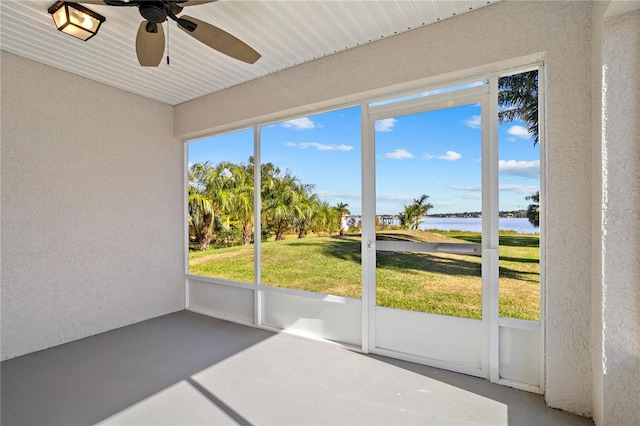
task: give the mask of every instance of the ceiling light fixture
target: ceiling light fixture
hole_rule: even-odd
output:
[[[58,30],[78,38],[85,41],[97,34],[99,28],[106,18],[98,14],[83,6],[76,3],[62,1],[58,1],[47,10],[52,16]]]

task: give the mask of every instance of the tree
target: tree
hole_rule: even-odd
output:
[[[253,176],[253,169],[252,165],[236,164],[225,162],[218,165],[217,170],[219,175],[224,177],[221,195],[225,198],[224,208],[224,212],[227,218],[227,223],[230,228],[241,230],[241,238],[243,246],[251,243],[251,239],[253,228],[253,186],[254,181]]]
[[[498,115],[500,122],[509,121],[516,119],[520,119],[525,123],[528,132],[534,139],[534,147],[539,141],[538,88],[538,70],[501,77],[498,84],[498,99],[500,110]],[[528,206],[526,214],[529,221],[534,227],[539,227],[539,190],[534,194],[525,198],[534,202]]]
[[[188,173],[188,208],[189,236],[198,246],[202,250],[206,248],[211,242],[213,238],[214,208],[212,201],[205,194],[206,181],[212,169],[211,165],[207,162],[193,164]]]
[[[413,200],[412,204],[404,206],[404,211],[400,212],[398,215],[400,222],[400,226],[405,229],[418,230],[419,226],[421,220],[434,205],[425,202],[430,197],[424,193],[418,198]]]
[[[535,194],[525,197],[525,199],[533,201],[533,203],[528,206],[526,214],[529,221],[535,228],[539,227],[539,201],[540,203],[539,190]]]
[[[262,195],[262,220],[263,226],[266,231],[275,235],[276,241],[283,240],[287,232],[293,225],[295,214],[295,204],[300,198],[301,191],[299,179],[288,171],[283,176],[280,172],[280,169],[269,163],[263,166],[263,173],[267,174],[262,176],[263,185],[261,189]]]
[[[346,207],[348,207],[348,203],[338,202],[334,208],[339,212],[337,213],[345,213],[343,214],[348,215],[351,213],[349,209]]]
[[[298,238],[305,238],[319,205],[319,200],[317,194],[311,194],[311,192],[314,187],[313,185],[299,183],[295,185],[295,198],[293,208],[293,213],[294,226],[298,233]]]
[[[330,234],[339,231],[340,218],[338,210],[336,207],[331,207],[327,201],[319,201],[314,215],[312,227],[313,231],[318,234],[323,233]]]
[[[419,229],[419,225],[421,220],[434,205],[425,202],[430,197],[426,194],[422,194],[418,199],[414,199],[412,205],[415,212],[413,220],[410,229],[415,230]]]
[[[498,83],[498,98],[499,110],[498,117],[500,122],[511,121],[518,119],[522,120],[525,124],[529,133],[534,139],[534,146],[539,142],[538,123],[538,70],[532,71],[501,77]]]
[[[202,250],[213,242],[231,244],[249,244],[251,240],[253,227],[253,178],[252,165],[236,164],[228,162],[222,162],[214,166],[210,162],[194,163],[188,172],[189,210],[189,229],[190,239],[197,243]]]
[[[402,211],[398,213],[398,217],[400,225],[401,228],[405,229],[409,229],[412,219],[412,205],[405,205],[404,207],[404,211]]]
[[[216,165],[206,162],[193,164],[189,171],[189,241],[196,242],[201,250],[212,244],[223,245],[251,244],[254,224],[254,174],[255,166],[253,157],[249,157],[247,165],[241,163],[221,162]],[[339,203],[334,207],[320,200],[317,194],[313,192],[315,186],[311,184],[304,184],[288,170],[283,174],[280,169],[271,163],[261,164],[261,215],[263,238],[274,234],[276,241],[284,239],[286,234],[295,231],[299,238],[304,238],[310,230],[329,233],[336,232],[340,227],[340,212],[349,213],[346,203]]]

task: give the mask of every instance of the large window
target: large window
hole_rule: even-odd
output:
[[[361,240],[359,232],[361,207],[361,190],[360,107],[354,107],[268,125],[261,128],[261,195],[262,199],[261,220],[262,239],[261,250],[261,283],[265,285],[358,298],[361,294]]]
[[[260,126],[259,152],[254,153],[254,131],[249,129],[189,143],[189,273],[221,279],[312,292],[357,298],[362,294],[361,110],[356,106]],[[408,111],[374,119],[375,216],[377,240],[432,244],[482,244],[489,237],[483,234],[483,194],[496,194],[483,187],[481,122],[491,115],[473,99],[455,106],[445,103],[421,112]],[[498,140],[499,264],[499,316],[537,321],[540,316],[540,250],[539,246],[540,150],[538,139],[537,70],[500,77],[498,86],[499,108]],[[482,281],[480,252],[469,255],[444,251],[443,246],[434,252],[378,250],[376,265],[377,306],[381,306],[473,318],[482,318]],[[388,103],[412,100],[414,104],[427,97],[444,100],[446,91],[459,90],[474,93],[488,93],[489,80],[480,80],[475,83],[369,104],[375,117]],[[260,211],[255,210],[256,191],[260,201]],[[255,241],[260,241],[260,250],[255,250]]]
[[[254,226],[253,130],[249,129],[189,143],[188,170],[189,273],[193,274],[249,283],[254,281],[254,252],[253,248]]]
[[[260,127],[260,182],[254,183],[254,135],[251,129],[227,134],[189,143],[189,273],[232,281],[253,283],[255,275],[254,240],[260,237],[260,283],[264,285],[357,298],[361,297],[361,190],[360,107],[353,107],[267,125]],[[254,192],[257,188],[260,195],[260,232],[257,236],[254,227]]]

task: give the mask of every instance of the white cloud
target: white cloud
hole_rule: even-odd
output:
[[[499,186],[499,191],[509,191],[516,192],[528,195],[534,193],[540,189],[536,186],[532,185],[504,184],[502,182]],[[458,191],[480,192],[482,189],[480,185],[450,185],[449,188],[453,190]],[[461,195],[461,198],[470,199],[477,199],[481,198],[481,194],[475,194],[467,194]]]
[[[481,199],[482,197],[482,195],[480,194],[475,194],[471,193],[473,194],[465,194],[460,196],[461,198],[466,199]]]
[[[397,121],[395,118],[390,118],[386,119],[378,120],[375,123],[375,130],[381,132],[388,132],[392,131],[393,128]]]
[[[389,195],[381,195],[376,197],[377,200],[392,201],[400,201],[404,202],[414,200],[410,197],[405,196]]]
[[[348,193],[340,193],[332,191],[323,190],[319,190],[315,193],[322,199],[342,199],[357,200],[361,200],[362,197],[358,194]]]
[[[517,125],[513,125],[515,126],[510,127],[507,131],[508,134],[514,136],[524,139],[529,139],[532,137],[531,136],[526,128],[522,126]]]
[[[450,207],[454,205],[452,202],[446,201],[434,201],[430,203],[437,207]]]
[[[462,157],[461,154],[458,153],[454,151],[446,151],[446,154],[442,156],[439,156],[436,158],[449,161],[454,161],[459,159]]]
[[[516,192],[527,195],[530,195],[534,193],[539,190],[539,186],[529,185],[506,184],[499,184],[499,191],[511,191]]]
[[[499,172],[504,175],[508,175],[524,177],[529,178],[539,178],[540,172],[540,160],[530,161],[502,160],[500,160],[498,166],[499,164]]]
[[[465,125],[468,127],[472,128],[477,129],[481,128],[481,116],[479,115],[474,115],[465,121]]]
[[[398,160],[400,159],[413,158],[413,154],[403,149],[394,149],[393,152],[387,153],[384,154],[385,157]]]
[[[330,144],[328,145],[315,142],[305,142],[299,143],[287,142],[285,146],[292,147],[301,149],[314,148],[320,151],[349,151],[353,149],[353,146],[341,144],[342,145]]]
[[[315,123],[311,120],[306,117],[302,117],[295,119],[286,121],[282,123],[283,127],[287,128],[291,128],[299,130],[303,130],[312,129],[316,127]]]
[[[436,157],[432,154],[428,153],[421,155],[421,158],[426,159],[432,159]]]
[[[481,191],[481,189],[482,189],[480,185],[450,185],[449,188],[454,190],[467,191]]]

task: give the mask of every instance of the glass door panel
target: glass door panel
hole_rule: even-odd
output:
[[[477,319],[482,319],[482,264],[480,244],[482,237],[482,179],[480,113],[480,104],[472,104],[379,120],[375,122],[376,204],[376,306]]]
[[[378,106],[371,108],[374,151],[375,213],[375,276],[375,297],[372,342],[373,352],[482,377],[488,377],[488,323],[483,316],[483,305],[488,294],[485,282],[490,274],[482,272],[489,258],[484,258],[483,235],[489,228],[487,201],[491,191],[483,194],[483,166],[488,169],[488,163],[484,161],[487,133],[482,131],[482,107],[487,104],[486,88],[478,88],[476,93],[466,97],[454,95],[421,105],[410,99],[405,105],[394,105],[385,110]]]

